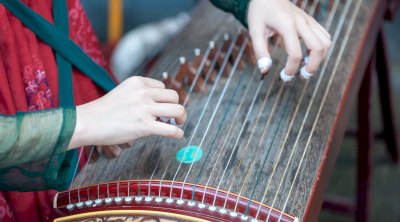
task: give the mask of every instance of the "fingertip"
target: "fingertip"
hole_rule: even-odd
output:
[[[294,75],[290,75],[286,74],[285,67],[280,73],[280,77],[284,82],[288,82],[292,80],[294,77]]]
[[[259,59],[258,59],[257,63],[261,73],[263,74],[267,73],[272,64],[272,59],[269,57],[263,57]]]
[[[307,71],[307,66],[303,66],[300,70],[300,75],[302,78],[303,79],[308,79],[312,76],[313,76],[314,73],[311,73]]]
[[[184,124],[185,123],[187,119],[187,116],[186,111],[182,116],[182,117],[176,118],[175,117],[176,125],[180,126]]]
[[[179,139],[183,137],[184,133],[183,130],[176,126],[173,126],[173,128],[172,133],[170,137],[175,139]]]

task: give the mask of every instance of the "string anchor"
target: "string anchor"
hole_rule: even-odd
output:
[[[159,203],[163,201],[164,200],[160,197],[158,197],[154,200]]]
[[[102,203],[102,199],[96,199],[95,201],[95,205],[96,204],[98,205]]]
[[[144,198],[140,197],[136,197],[135,200],[137,202],[139,202]]]
[[[205,204],[202,203],[197,206],[202,209],[205,208]]]
[[[79,208],[82,208],[84,204],[81,202],[79,202],[75,205]]]
[[[236,217],[238,214],[235,212],[230,212],[229,216],[230,215],[232,217]]]
[[[248,216],[244,215],[242,215],[241,218],[241,220],[248,220]]]
[[[184,202],[182,199],[178,199],[180,200],[177,200],[177,204],[181,205],[185,203]]]
[[[224,208],[220,209],[220,211],[221,214],[226,214],[227,212],[228,211]]]
[[[145,201],[148,202],[152,201],[153,198],[151,197],[147,197],[146,196]]]
[[[67,208],[70,212],[74,207],[74,205],[72,204],[68,204],[67,207]]]
[[[210,206],[209,209],[211,211],[215,211],[216,209],[216,207],[214,206]]]
[[[189,203],[188,201],[188,206],[195,206],[195,202],[191,201]]]
[[[92,205],[93,203],[93,201],[89,200],[85,202],[85,205],[88,207]]]
[[[132,202],[133,198],[131,197],[126,197],[125,200],[126,203],[128,203]]]
[[[171,198],[169,198],[165,201],[168,203],[173,203],[174,200]]]
[[[112,198],[106,198],[105,201],[106,204],[108,204],[112,202]]]
[[[120,197],[116,197],[115,200],[116,203],[120,203],[122,200],[122,198]]]

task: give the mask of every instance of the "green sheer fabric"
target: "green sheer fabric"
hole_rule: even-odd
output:
[[[247,29],[247,7],[250,0],[210,0],[215,6],[227,12],[231,12]]]
[[[76,112],[75,107],[60,107],[60,108],[30,112],[19,112],[15,115],[4,115],[0,114],[0,181],[0,190],[5,191],[11,190],[24,191],[55,189],[65,185],[67,181],[68,171],[69,167],[65,157],[68,146],[76,125]]]

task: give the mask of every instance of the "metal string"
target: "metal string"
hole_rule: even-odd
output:
[[[344,51],[346,45],[352,29],[356,18],[363,0],[358,0],[351,18],[344,38],[338,55],[331,75],[326,89],[321,103],[315,120],[310,134],[304,151],[297,170],[292,184],[287,198],[284,205],[282,212],[279,218],[279,222],[280,221],[289,199],[295,181],[296,181],[298,174],[300,168],[306,152],[308,148],[314,131],[318,120],[326,99],[337,70]]]
[[[221,33],[227,32],[226,31],[230,25],[234,20],[235,19],[229,19],[222,27],[222,29],[218,30],[221,32],[219,33],[215,36],[214,37],[212,41],[216,41],[220,37]],[[167,70],[168,73],[175,65],[175,64],[179,63],[179,60],[175,60],[173,63],[169,64],[167,68],[164,70]],[[157,76],[161,74],[161,73],[157,75]],[[182,51],[185,49],[180,50]]]
[[[84,148],[84,146],[82,146],[81,149],[81,151],[79,155],[77,163],[75,167],[74,173],[72,178],[74,179],[72,180],[74,180],[75,176],[76,175],[79,164],[80,159]],[[72,181],[69,187],[68,192],[69,200],[69,204],[71,204],[71,201],[70,192],[73,182],[75,181],[73,181]]]
[[[241,138],[239,136],[238,138],[235,145],[227,164],[221,178],[216,191],[213,203],[213,207],[215,204],[216,198],[217,192],[218,194],[219,187],[222,181],[223,177],[224,176],[228,166],[229,166],[230,161],[235,149],[239,139]],[[249,143],[256,127],[261,114],[266,102],[273,84],[273,83],[278,72],[279,71],[277,71],[271,84],[271,86],[268,91],[267,96],[266,96],[260,112],[255,125],[251,134],[249,141]],[[275,53],[278,48],[279,42],[280,44],[281,37],[279,36],[276,42],[274,47],[273,54]],[[243,123],[241,131],[239,135],[240,135],[244,127],[245,123],[246,122],[251,109],[250,109],[248,113],[244,122]],[[239,167],[243,159],[245,153],[248,147],[248,143],[247,145],[241,160],[239,164]],[[233,183],[233,180],[227,194],[226,200],[228,200],[227,199],[229,195],[229,193]],[[295,4],[297,3],[297,0],[293,0],[292,3]],[[279,67],[280,67],[283,59],[283,56],[281,60]],[[254,101],[258,94],[258,93],[257,93],[253,99]],[[225,209],[226,203],[226,201],[225,202],[223,209]],[[238,171],[239,170],[237,170],[234,177],[235,178]],[[303,1],[304,7],[305,5]],[[203,195],[203,199],[204,201],[204,197]],[[262,82],[261,80],[260,85]]]
[[[210,76],[212,71],[214,68],[218,58],[223,46],[223,40],[222,42],[219,46],[216,54],[215,55],[210,68],[205,78],[202,86],[200,91],[203,91],[204,87],[205,87],[208,80]],[[199,93],[196,98],[196,99],[192,104],[194,107],[191,111],[183,127],[183,131],[185,131],[186,127],[188,124],[189,120],[190,120],[193,113],[194,113],[195,107],[197,107],[198,102],[201,94]],[[171,154],[167,165],[165,169],[161,179],[160,181],[159,198],[161,194],[161,185],[165,175],[171,162],[173,153]],[[177,150],[179,143],[180,142],[177,142],[173,150],[174,150],[173,154]]]
[[[102,178],[103,177],[106,170],[104,170],[101,177],[99,179],[97,184],[98,198],[99,200],[100,198],[99,185]],[[107,162],[105,166],[107,166],[109,161],[109,159],[107,159]],[[115,147],[112,147],[111,152],[113,152],[113,148]],[[107,190],[108,192],[108,189]]]
[[[219,160],[220,156],[222,152],[225,148],[226,147],[225,145],[228,140],[228,138],[230,138],[232,129],[239,112],[246,96],[251,85],[252,80],[252,78],[253,80],[257,70],[257,67],[254,67],[253,70],[252,76],[250,79],[249,83],[246,88],[246,89],[234,116],[232,120],[231,119],[232,124],[231,124],[226,137],[219,153],[217,157],[217,159],[212,169],[209,177],[205,186],[204,192],[202,200],[202,204],[204,204],[204,199],[208,184],[209,184],[210,179],[211,179],[216,166]],[[259,85],[256,91],[258,92],[259,91],[262,84],[259,84]],[[191,202],[193,202],[194,194],[192,194],[192,197]]]
[[[179,59],[175,60],[173,61],[175,62],[171,62],[164,70],[167,72],[169,72],[173,69],[172,68],[176,66],[176,64],[179,64]],[[222,31],[219,33],[215,36],[214,35],[213,41],[216,41],[220,36],[222,32],[223,34],[223,31]],[[185,47],[188,45],[181,47],[180,46],[180,50],[181,52],[185,50]],[[227,22],[227,26],[234,21],[235,20],[230,20],[228,21]],[[155,76],[157,77],[155,78],[159,78],[159,76],[161,73],[161,72]],[[226,30],[225,26],[223,26],[224,30]],[[177,54],[176,56],[178,56]],[[175,50],[176,52],[176,49]]]
[[[243,71],[235,90],[232,96],[230,101],[223,118],[221,122],[217,132],[212,143],[210,148],[205,159],[198,175],[194,184],[193,192],[191,202],[193,202],[194,195],[196,186],[199,178],[206,163],[217,138],[221,129],[225,119],[229,111],[237,92],[242,82],[242,80],[246,72],[249,65],[251,59],[253,55],[253,52],[252,52],[249,57],[247,63],[246,61],[246,66],[244,70]],[[246,90],[242,98],[240,105],[241,107],[241,105],[244,100],[244,98],[246,95],[250,85],[251,85],[251,80],[253,79],[255,72],[253,72],[252,78],[249,79],[248,84],[246,88]],[[236,114],[235,117],[236,119]]]
[[[198,78],[197,78],[201,71],[209,55],[211,49],[209,47],[207,51],[208,52],[206,52],[201,64],[199,67],[198,72],[187,95],[183,104],[184,108],[185,107],[188,100],[190,94],[193,90],[196,82]],[[210,75],[214,67],[219,54],[222,48],[222,44],[221,44],[209,70],[200,90],[202,92]],[[150,193],[151,185],[151,181],[153,177],[161,159],[159,157],[156,165],[151,176],[149,186],[149,195]],[[160,183],[159,197],[161,194],[161,186],[162,180],[168,167],[171,160],[172,159],[170,159],[167,166]],[[190,115],[183,127],[183,131],[185,131],[188,121],[189,123]],[[169,144],[169,142],[172,140],[168,141],[164,148],[161,152],[162,153]],[[199,93],[197,97],[196,103],[193,105],[196,107],[198,99],[199,99],[200,93]],[[174,151],[178,146],[179,142],[177,142]],[[218,34],[214,37],[218,37],[221,35],[219,34]],[[192,108],[192,112],[195,109],[195,108]]]
[[[152,151],[151,156],[150,154],[147,160],[145,165],[144,166],[147,166],[149,162],[155,151],[155,149],[160,138],[160,136],[158,136],[155,144]],[[140,186],[142,177],[145,172],[146,168],[146,167],[143,170],[141,175],[139,179],[138,193],[138,197],[140,197]],[[131,175],[132,177],[133,172]]]
[[[248,171],[247,173],[238,197],[237,200],[239,200],[239,198],[243,189],[245,183],[247,179],[250,172],[252,166],[257,155],[259,149],[261,145],[267,129],[272,118],[273,114],[275,110],[281,94],[283,90],[285,83],[286,82],[283,82],[280,88],[270,114],[262,135],[254,155]],[[249,139],[244,152],[235,173],[229,188],[228,191],[227,195],[225,199],[224,206],[223,208],[225,208],[229,195],[238,172],[240,168],[240,166],[244,158],[246,152],[251,140],[252,135],[250,139]],[[234,212],[236,212],[236,206],[238,205],[235,205]],[[296,81],[297,83],[297,79],[296,77]],[[252,133],[253,134],[254,130]],[[269,155],[269,150],[268,153]]]
[[[276,107],[285,84],[284,81],[281,85],[281,86],[277,95],[277,97],[273,106],[270,114],[259,143],[248,171],[239,194],[237,200],[238,201],[242,191],[245,183],[248,177],[250,170],[251,169],[257,154],[262,142],[264,136],[271,120]],[[245,155],[248,148],[253,135],[256,127],[258,123],[259,119],[257,119],[257,121],[254,127],[242,156],[235,173],[227,193],[224,204],[223,209],[225,209],[229,195],[238,172]],[[280,60],[281,61],[278,67],[281,67],[283,61],[284,55],[285,54],[283,54]],[[259,118],[260,116],[263,110],[264,109],[261,109],[259,114]],[[236,211],[237,205],[236,203],[234,210],[235,213]],[[276,72],[278,72],[278,68]]]
[[[195,155],[183,182],[182,188],[181,195],[180,199],[182,199],[183,193],[183,188],[185,184],[189,174],[194,164],[194,160],[195,160],[202,145],[204,141],[210,127],[218,110],[222,100],[224,96],[232,78],[235,74],[236,69],[238,64],[241,59],[243,53],[248,41],[249,37],[248,35],[247,35],[241,47],[237,58],[233,66],[230,74],[224,87],[216,106],[214,109],[212,116],[209,122],[205,132],[200,143],[198,147]],[[231,104],[231,102],[227,110],[223,119],[220,127],[221,127],[224,120]],[[242,77],[244,76],[245,72],[243,72]],[[211,147],[209,151],[210,152],[211,151]],[[232,99],[233,101],[233,96]]]
[[[192,91],[195,84],[201,71],[210,52],[210,47],[208,47],[196,74],[196,75],[193,81],[190,89],[188,94],[187,95],[183,106],[185,107],[185,102],[186,104],[187,99]],[[119,178],[117,186],[118,197],[119,197]],[[128,158],[128,160],[131,155],[133,148],[133,146],[129,153]],[[128,183],[128,197],[129,195],[129,181]],[[218,34],[213,37],[215,38],[217,37],[221,34]],[[159,136],[155,145],[156,146],[160,136]],[[115,166],[117,165],[119,158],[119,156],[117,162]],[[145,146],[147,142],[147,139],[144,145]],[[140,186],[139,189],[139,193],[137,194],[140,194]],[[124,164],[127,165],[128,161]],[[170,88],[172,84],[171,82],[171,85],[168,87]],[[140,185],[140,180],[139,182],[139,187]],[[150,190],[150,185],[149,188]],[[182,85],[183,87],[183,84]],[[164,148],[165,150],[165,147]],[[158,163],[157,164],[158,166]]]
[[[85,173],[87,169],[87,167],[91,157],[93,151],[94,145],[93,145],[88,159],[87,162],[87,163],[84,169],[83,175],[82,175],[78,190],[78,201],[81,202],[80,199],[80,189]]]
[[[277,160],[275,164],[271,174],[269,178],[268,183],[265,189],[262,200],[261,201],[255,217],[255,219],[257,219],[266,195],[271,181],[274,174],[285,145],[292,127],[296,116],[298,111],[304,95],[306,90],[309,83],[309,79],[307,79],[301,94],[291,121],[289,127],[282,145],[281,144],[281,149],[279,154],[278,155]],[[336,8],[334,7],[330,15],[334,15],[336,11]],[[330,22],[333,21],[328,19],[328,23],[327,23],[326,27],[330,26]],[[323,15],[319,16],[322,17]],[[338,2],[338,0],[335,1]],[[336,6],[337,8],[337,3]]]
[[[244,120],[238,137],[236,141],[233,149],[227,163],[217,187],[213,202],[213,207],[215,205],[216,197],[217,194],[223,178],[226,172],[232,158],[234,152],[237,146],[239,140],[244,128],[254,104],[262,84],[264,80],[260,81],[257,91],[253,99],[252,103]],[[273,83],[274,83],[276,78],[279,71],[277,70],[275,73],[275,74],[271,83],[266,96],[262,105],[261,109],[262,111],[264,107],[271,91]],[[260,118],[261,114],[261,112],[260,112],[256,122],[256,126],[259,118]],[[282,63],[282,60],[279,62]]]
[[[93,169],[93,171],[91,175],[89,181],[88,179],[89,183],[90,183],[92,179],[94,174],[96,171],[96,169],[98,161],[97,160]],[[87,187],[88,201],[89,199],[89,184]],[[93,151],[93,147],[92,149],[91,153]],[[89,160],[90,162],[90,157]]]
[[[153,171],[149,181],[148,196],[149,197],[150,197],[151,183],[152,180],[154,175],[159,163],[160,163],[160,158],[159,158],[154,170]],[[167,144],[166,144],[161,152],[161,153],[164,152],[164,151],[167,146]]]
[[[128,181],[127,192],[127,196],[130,197],[130,180],[132,176],[133,173],[132,173],[129,178]],[[146,145],[149,138],[150,137],[147,137],[142,147],[143,147],[144,150],[145,146]],[[130,154],[131,154],[134,147],[132,147],[130,153],[128,157],[128,161],[130,158]],[[138,158],[138,160],[141,156],[143,152],[143,151],[139,154]],[[136,166],[139,161],[137,161],[134,168],[136,168]],[[126,165],[128,162],[127,160]]]
[[[319,77],[315,88],[311,99],[310,101],[305,115],[301,126],[299,132],[292,150],[292,155],[296,147],[308,116],[310,110],[317,92],[319,88],[321,82],[324,75],[331,56],[336,43],[340,33],[342,27],[349,8],[351,4],[352,0],[348,0],[341,15],[339,22],[337,25],[334,36],[332,41],[332,45],[325,60]],[[274,198],[271,208],[272,209],[274,205],[277,198],[277,196],[282,185],[283,180],[285,175],[287,171],[288,166],[290,163],[289,161],[288,163],[283,176],[280,183],[277,191]],[[270,211],[268,215],[267,220],[269,219],[271,211]]]
[[[203,109],[202,112],[190,139],[189,144],[185,150],[183,157],[186,155],[186,153],[191,143],[198,128],[206,109],[208,105],[218,83],[226,64],[235,45],[238,35],[235,35],[230,46],[220,70],[216,80],[215,81],[215,82],[209,96]],[[172,196],[172,192],[173,184],[181,166],[183,161],[183,158],[181,160],[177,170],[172,181],[171,186],[170,199]]]
[[[268,150],[259,174],[257,178],[256,182],[251,195],[249,201],[251,201],[251,200],[253,196],[260,177],[263,169],[265,165],[266,161],[268,157],[274,141],[279,129],[280,125],[282,121],[291,97],[293,93],[294,89],[299,78],[300,77],[297,77],[293,85],[287,101],[277,127],[272,140],[270,144],[270,146]],[[250,203],[249,202],[244,215],[246,216],[248,211],[248,208]],[[235,206],[235,212],[236,210],[239,198],[239,195]],[[251,169],[251,166],[250,167]],[[247,179],[247,176],[246,177]]]
[[[287,100],[285,107],[280,119],[269,148],[268,150],[258,177],[249,200],[244,216],[246,216],[250,205],[251,200],[253,196],[260,177],[273,144],[277,133],[284,115],[286,111],[287,107],[296,84],[298,80],[298,78],[297,78],[293,86],[288,99]],[[249,168],[239,194],[237,198],[236,204],[234,210],[235,213],[236,211],[239,199],[243,190],[244,186],[246,182],[251,169],[262,141],[272,114],[272,112],[265,128],[260,141],[257,149],[255,153],[252,161]],[[312,5],[310,10],[309,15],[313,14],[317,5],[319,1],[315,1]],[[307,4],[308,3],[304,2],[303,1],[302,8],[304,8]],[[289,129],[289,131],[293,122],[293,120],[290,125]],[[295,112],[296,113],[297,113],[298,107],[298,105]],[[277,101],[279,97],[279,94],[278,97],[275,103],[276,104]],[[306,84],[307,85],[308,83],[308,79]],[[302,97],[304,95],[301,95],[301,99]],[[226,198],[225,205],[227,200]],[[275,105],[274,106],[275,109]]]

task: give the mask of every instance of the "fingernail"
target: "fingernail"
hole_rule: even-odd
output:
[[[268,67],[262,67],[261,69],[260,67],[260,71],[263,75],[264,74],[267,72]]]
[[[284,82],[288,82],[292,80],[294,77],[294,75],[292,76],[287,75],[284,70],[283,68],[282,71],[280,73],[280,77]]]
[[[268,73],[268,70],[266,73],[262,74],[260,81],[262,81],[264,78]]]
[[[272,61],[271,58],[267,57],[263,57],[261,58],[257,61],[258,67],[259,68],[261,73],[265,73],[267,71],[268,67],[270,67],[272,65]]]
[[[303,57],[305,58],[302,60],[304,63],[304,65],[307,65],[309,60],[309,56],[305,56],[307,57]]]
[[[306,69],[306,66],[303,66],[300,70],[300,75],[305,79],[309,79],[312,75],[313,77],[313,73],[309,73]]]

